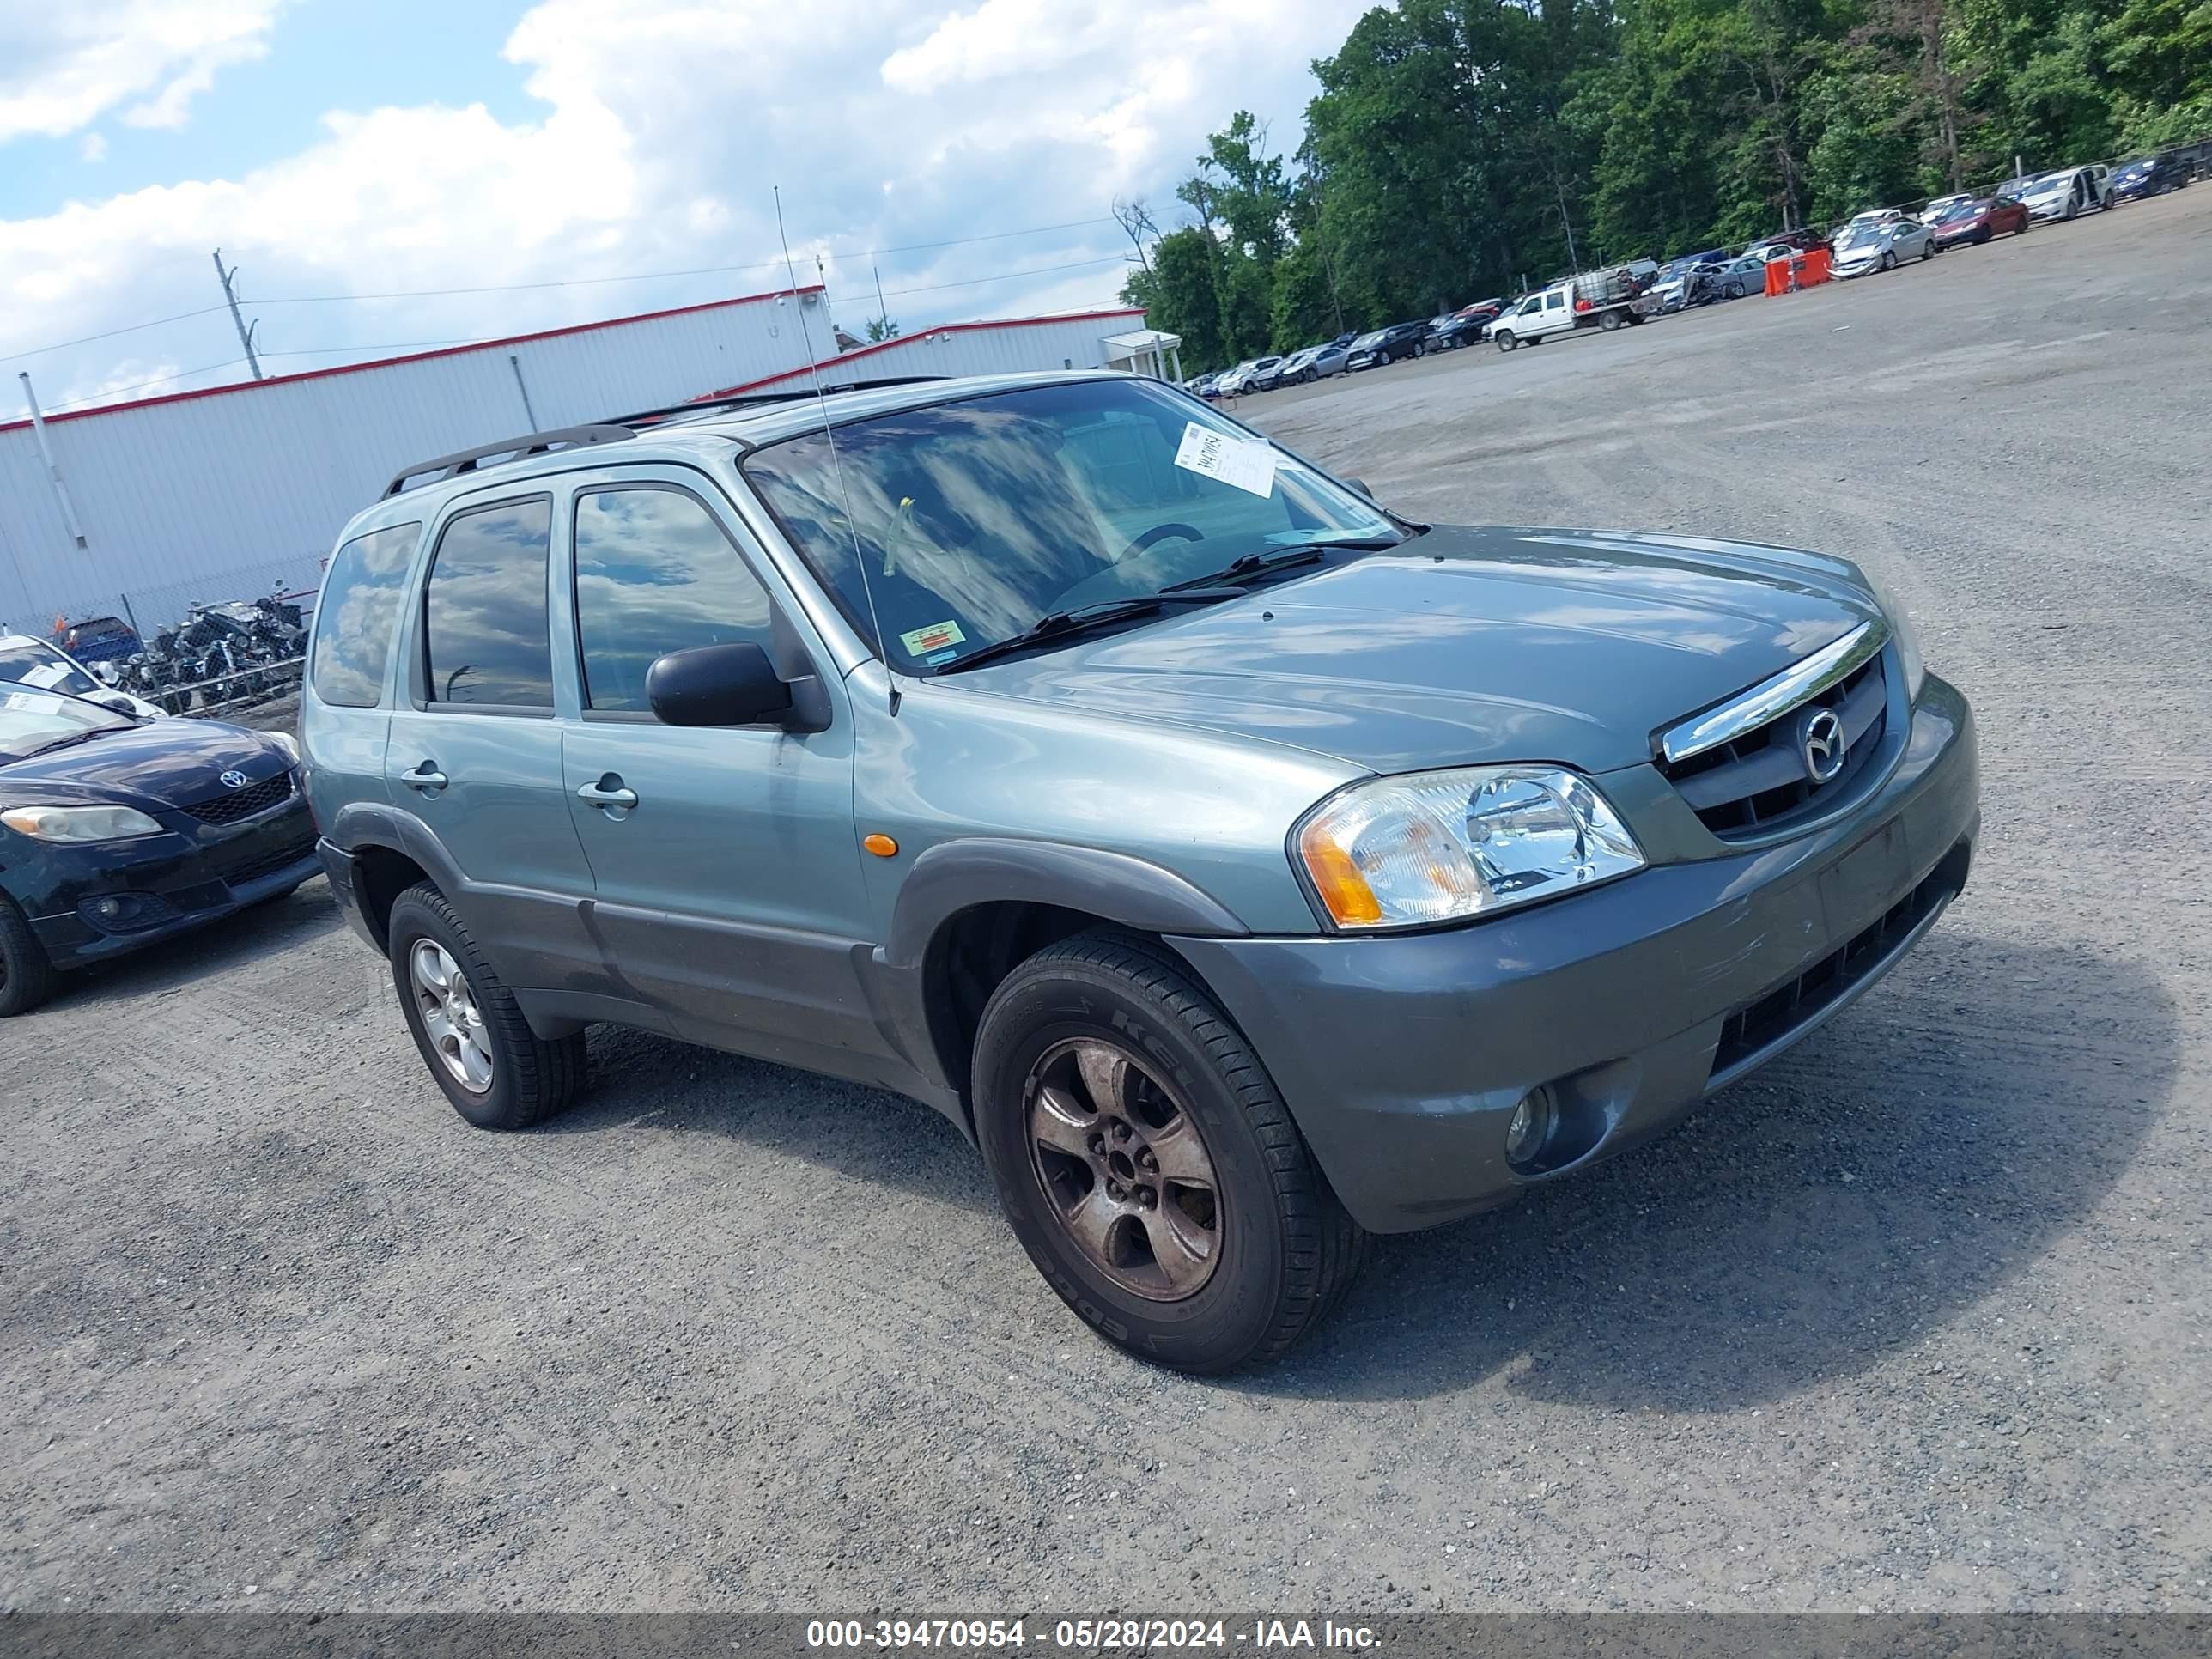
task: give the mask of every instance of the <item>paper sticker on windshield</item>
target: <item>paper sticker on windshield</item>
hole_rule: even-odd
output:
[[[1173,464],[1264,498],[1273,492],[1276,459],[1273,447],[1263,441],[1219,433],[1193,422],[1188,423]]]
[[[948,621],[904,633],[899,636],[902,644],[910,656],[927,658],[946,649],[964,643],[964,634],[956,621]]]
[[[73,672],[66,665],[59,663],[38,665],[26,671],[21,677],[21,683],[37,688],[51,688],[58,685]]]

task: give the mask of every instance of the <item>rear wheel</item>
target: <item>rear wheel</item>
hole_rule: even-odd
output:
[[[1936,250],[1935,241],[1931,238],[1923,242],[1920,258],[1924,261],[1933,258]]]
[[[58,978],[46,950],[30,927],[24,913],[8,895],[0,892],[0,1018],[27,1012],[49,1000]]]
[[[1617,311],[1608,310],[1601,313],[1600,319],[1600,326],[1602,331],[1613,331],[1622,326],[1622,318]]]
[[[1418,359],[1425,356],[1426,349],[1425,341],[1416,341],[1412,347],[1412,356]]]
[[[1109,1340],[1150,1361],[1194,1372],[1214,1373],[1277,1355],[1332,1311],[1358,1268],[1366,1238],[1333,1196],[1257,1055],[1177,961],[1148,941],[1097,932],[1049,947],[1021,965],[998,988],[985,1011],[974,1054],[976,1126],[987,1163],[1012,1226],[1030,1257],[1062,1299]]]
[[[392,968],[408,1026],[432,1076],[459,1115],[477,1127],[511,1131],[532,1127],[565,1109],[576,1096],[585,1067],[585,1039],[580,1032],[547,1042],[532,1033],[512,993],[499,978],[445,896],[426,882],[408,890],[394,902],[387,927]]]

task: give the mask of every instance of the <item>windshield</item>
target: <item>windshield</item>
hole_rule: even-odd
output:
[[[90,695],[100,689],[91,678],[49,647],[28,638],[0,639],[0,680],[37,689],[64,691],[74,696]]]
[[[16,689],[0,693],[0,764],[21,760],[61,742],[94,732],[124,728],[137,723],[100,706],[43,691]]]
[[[1985,210],[1990,204],[1980,201],[1966,201],[1955,204],[1944,210],[1942,216],[1942,222],[1948,222],[1977,216]]]
[[[1873,223],[1853,225],[1843,238],[1841,246],[1845,248],[1854,248],[1872,246],[1879,242],[1886,227]]]
[[[1166,586],[1221,570],[1238,557],[1337,538],[1400,540],[1403,533],[1375,507],[1200,404],[1153,382],[1131,378],[1050,385],[907,411],[838,427],[832,446],[818,431],[768,446],[744,459],[744,470],[806,562],[859,633],[902,672],[927,672],[1028,629],[1042,617],[1085,605],[1152,595]],[[1193,452],[1219,439],[1219,477]],[[870,623],[871,597],[883,638]]]

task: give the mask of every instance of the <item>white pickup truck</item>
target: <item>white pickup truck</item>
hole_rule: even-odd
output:
[[[1621,265],[1578,275],[1522,297],[1492,323],[1487,335],[1501,351],[1512,351],[1522,344],[1535,344],[1553,335],[1593,327],[1609,331],[1626,325],[1640,324],[1657,311],[1657,301],[1649,293],[1649,264],[1643,265]]]

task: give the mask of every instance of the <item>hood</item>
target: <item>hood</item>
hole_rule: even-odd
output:
[[[293,764],[289,755],[263,733],[214,721],[167,720],[125,729],[0,767],[0,793],[12,804],[93,800],[163,807],[195,804],[230,793],[220,779],[224,770],[238,770],[250,785],[284,772]]]
[[[1690,538],[1580,531],[1439,526],[1392,552],[1370,555],[1218,605],[952,678],[945,685],[1075,708],[1108,720],[1131,716],[1298,746],[1383,773],[1465,763],[1548,760],[1595,773],[1649,761],[1655,732],[1779,672],[1879,613],[1852,565],[1820,556]]]

